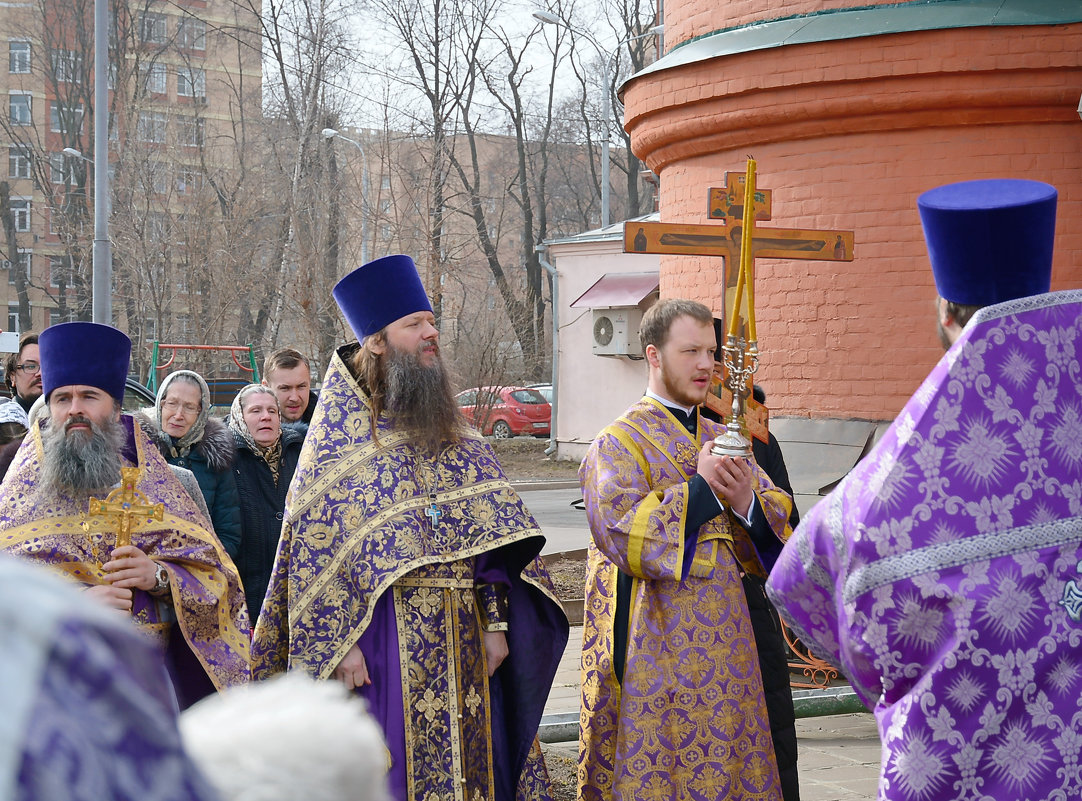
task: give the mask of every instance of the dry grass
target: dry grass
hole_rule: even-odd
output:
[[[577,793],[577,760],[568,755],[572,752],[566,745],[541,744],[547,769],[549,773],[553,801],[576,801]]]

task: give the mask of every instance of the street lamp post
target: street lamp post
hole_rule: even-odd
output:
[[[610,54],[589,32],[571,26],[557,15],[544,10],[535,10],[532,17],[545,24],[562,25],[581,34],[590,41],[605,59],[605,65],[603,87],[603,105],[604,135],[602,141],[601,186],[601,228],[607,227],[610,223],[610,159],[611,137],[611,102],[609,80],[615,65],[615,61],[624,45],[642,38],[661,35],[664,30],[664,24],[655,25],[646,32],[620,40]]]
[[[361,219],[361,263],[365,264],[368,260],[367,255],[367,211],[369,190],[368,181],[368,167],[366,154],[362,144],[358,141],[343,135],[337,130],[332,128],[324,128],[321,132],[322,136],[329,140],[337,138],[355,145],[360,151],[362,158],[362,180]]]
[[[92,318],[95,323],[112,325],[112,256],[108,230],[109,186],[108,161],[108,52],[109,0],[94,0],[94,235],[92,257]]]

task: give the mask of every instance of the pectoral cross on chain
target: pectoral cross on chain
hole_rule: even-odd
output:
[[[429,494],[430,505],[426,509],[424,514],[430,519],[431,526],[434,531],[438,527],[439,519],[443,514],[436,506],[436,494]]]
[[[145,495],[136,489],[140,471],[139,467],[121,468],[121,486],[113,491],[103,500],[91,497],[89,505],[89,515],[94,516],[115,515],[119,517],[116,538],[116,548],[131,544],[132,521],[134,517],[145,517],[160,521],[164,518],[164,504],[160,503],[152,505],[148,503]]]

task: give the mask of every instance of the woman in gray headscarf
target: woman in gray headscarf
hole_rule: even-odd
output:
[[[225,424],[210,416],[211,408],[209,387],[198,373],[182,370],[171,373],[164,379],[158,391],[154,407],[140,411],[136,416],[169,464],[191,470],[194,474],[207,505],[215,533],[230,556],[236,558],[241,538],[241,522],[237,488],[232,470],[235,450],[231,433]]]
[[[228,424],[233,433],[236,447],[234,470],[241,511],[241,544],[235,562],[245,589],[250,616],[254,624],[265,595],[281,532],[286,494],[295,471],[304,437],[304,429],[292,424],[282,424],[279,404],[272,390],[260,384],[251,384],[240,390],[232,405]]]

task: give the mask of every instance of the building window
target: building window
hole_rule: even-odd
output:
[[[29,232],[31,225],[31,199],[11,198],[9,204],[14,222],[15,232]]]
[[[167,241],[169,229],[169,222],[167,216],[161,213],[148,213],[145,219],[145,234],[148,241],[159,243]],[[159,275],[159,280],[164,281],[164,270],[163,265],[159,265],[158,269]]]
[[[49,155],[50,166],[51,182],[55,184],[60,184],[77,185],[75,170],[76,166],[76,159],[67,156],[61,153],[53,153]]]
[[[146,70],[144,78],[144,85],[147,92],[154,94],[166,94],[167,90],[167,74],[166,65],[159,63],[152,63]]]
[[[9,96],[9,119],[11,125],[22,126],[28,126],[32,124],[31,103],[31,95],[24,93],[11,93]]]
[[[28,283],[31,276],[31,265],[32,253],[28,251],[19,250],[19,265]],[[9,274],[8,283],[14,287],[16,271],[12,269],[11,261],[5,260],[1,263],[3,268],[7,270]]]
[[[50,104],[50,131],[65,134],[77,134],[81,129],[83,114],[82,104],[71,106],[53,100]]]
[[[197,193],[202,186],[202,174],[198,169],[187,167],[179,167],[177,173],[177,193],[187,195]]]
[[[199,99],[205,99],[206,93],[206,78],[204,70],[196,68],[179,68],[177,75],[177,93],[179,97],[193,97]]]
[[[148,165],[148,171],[153,193],[161,195],[168,194],[171,182],[169,165],[167,163],[158,161],[150,161]]]
[[[11,146],[9,149],[9,177],[15,179],[27,179],[31,178],[31,152],[29,148],[22,146]]]
[[[68,269],[69,257],[65,256],[49,256],[50,284],[52,288],[60,288],[62,280],[64,284],[69,287],[71,286],[71,276],[70,269]]]
[[[178,129],[177,134],[178,144],[184,146],[191,146],[195,147],[202,146],[204,142],[204,120],[201,118],[185,116],[181,116],[177,118]]]
[[[140,20],[140,38],[143,43],[154,44],[164,44],[168,37],[168,28],[166,15],[159,13],[143,11]]]
[[[31,43],[27,41],[9,41],[9,72],[15,74],[26,74],[31,72]]]
[[[19,320],[19,309],[18,305],[9,304],[7,308],[7,331],[20,333]]]
[[[193,17],[183,17],[178,21],[177,42],[177,47],[193,50],[205,50],[206,24],[203,20]]]
[[[82,54],[76,51],[66,50],[52,50],[51,59],[54,78],[58,82],[78,82],[82,80]]]
[[[157,143],[164,143],[166,139],[167,126],[168,118],[166,114],[157,112],[140,112],[137,121],[137,139],[142,142]]]
[[[50,309],[48,312],[48,325],[50,326],[72,321],[72,314],[71,310],[66,310],[62,312],[58,309]]]

